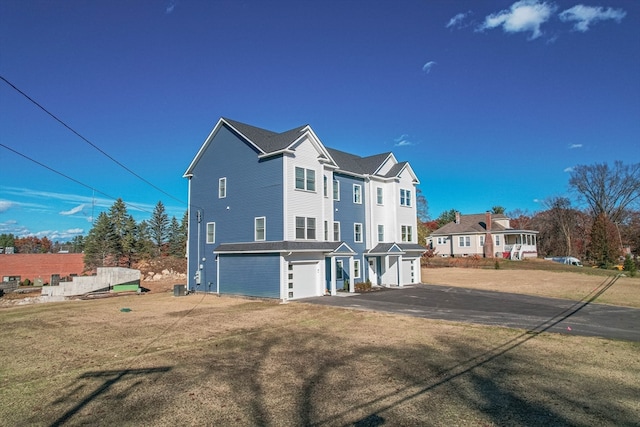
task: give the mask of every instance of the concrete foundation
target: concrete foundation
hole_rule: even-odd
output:
[[[57,286],[46,286],[42,288],[41,295],[50,297],[59,296],[76,296],[98,291],[109,291],[114,285],[140,283],[141,274],[139,270],[117,267],[103,267],[97,269],[97,274],[93,276],[74,277],[72,282],[62,282]]]

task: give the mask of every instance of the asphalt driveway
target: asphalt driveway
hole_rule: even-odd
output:
[[[360,294],[348,294],[348,296],[318,297],[301,300],[308,303],[393,313],[425,318],[474,323],[523,329],[533,333],[550,332],[628,340],[640,342],[640,309],[598,304],[591,301],[576,301],[470,289],[456,287],[429,285],[414,285],[409,287],[395,288]]]

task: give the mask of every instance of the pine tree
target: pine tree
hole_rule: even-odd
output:
[[[139,259],[148,259],[152,257],[154,253],[154,245],[151,238],[150,229],[148,222],[143,220],[138,224],[137,229],[137,242],[136,246],[137,252]]]
[[[183,257],[185,253],[185,249],[181,227],[174,215],[170,223],[168,230],[168,251],[169,255],[176,257]]]
[[[108,214],[109,220],[112,224],[113,242],[112,253],[116,266],[119,266],[125,256],[124,243],[125,235],[127,232],[128,222],[129,216],[127,212],[126,206],[122,199],[118,198],[111,207]]]
[[[156,255],[162,255],[162,249],[167,240],[168,232],[169,220],[163,204],[160,200],[154,209],[151,219],[149,220],[150,234],[152,240],[156,246]]]
[[[87,269],[92,269],[98,267],[111,266],[113,261],[114,244],[113,237],[115,234],[113,230],[113,226],[109,218],[106,213],[101,212],[98,217],[93,228],[89,232],[85,242],[85,249],[84,264]]]

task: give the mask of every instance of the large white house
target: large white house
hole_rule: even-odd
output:
[[[391,152],[362,157],[326,147],[308,124],[280,133],[259,128],[222,117],[204,142],[184,175],[189,181],[188,276],[190,290],[275,298],[286,300],[328,294],[335,295],[338,289],[354,290],[354,283],[368,281],[375,285],[404,285],[421,282],[420,258],[425,249],[417,240],[416,187],[419,181],[408,162],[399,162]]]
[[[510,219],[502,214],[491,214],[491,213],[463,215],[456,211],[455,220],[434,231],[427,239],[427,246],[435,251],[439,256],[463,257],[477,255],[492,258],[505,258],[515,260],[537,257],[537,231],[514,229],[510,227]]]

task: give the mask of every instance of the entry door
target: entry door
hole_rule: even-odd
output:
[[[377,269],[377,259],[375,258],[369,258],[368,261],[369,269],[368,273],[368,277],[372,284],[378,284]]]

